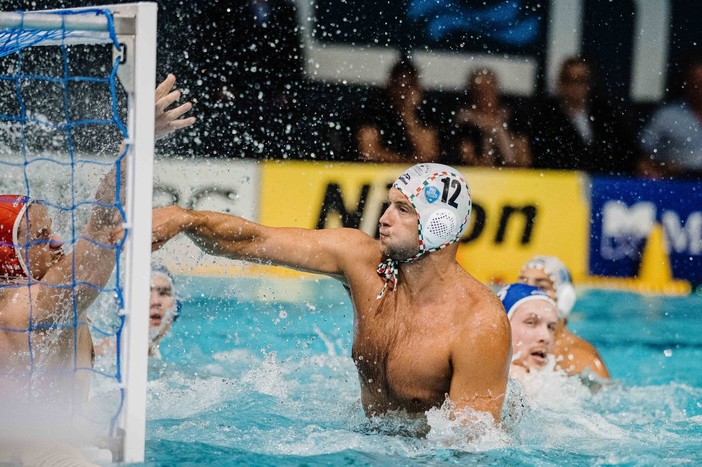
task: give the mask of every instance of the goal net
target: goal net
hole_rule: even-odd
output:
[[[156,39],[156,3],[141,3],[86,8],[29,12],[0,12],[0,195],[0,278],[0,394],[3,416],[19,416],[19,425],[0,433],[2,439],[20,435],[22,427],[69,444],[84,443],[113,450],[113,461],[141,462],[144,456],[149,301]],[[81,435],[69,436],[61,428],[68,419]],[[12,413],[33,407],[33,414]],[[62,423],[50,424],[52,417]]]

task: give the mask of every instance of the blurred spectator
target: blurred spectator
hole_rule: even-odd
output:
[[[450,163],[471,166],[506,167],[527,167],[531,165],[531,156],[527,136],[514,132],[512,121],[512,112],[501,103],[498,79],[494,72],[488,69],[477,69],[469,75],[466,88],[466,102],[456,111],[453,128],[447,140]]]
[[[415,163],[420,162],[437,162],[439,153],[437,130],[427,125],[419,109],[423,101],[423,94],[420,83],[418,70],[409,59],[405,58],[397,62],[391,69],[386,88],[376,101],[370,103],[364,114],[357,135],[358,149],[361,160],[373,162]]]
[[[291,127],[297,120],[299,94],[303,72],[303,55],[295,6],[291,0],[241,0],[234,2],[216,2],[203,13],[201,38],[197,48],[200,78],[203,82],[206,105],[204,111],[209,112],[205,138],[210,154],[232,157],[251,156],[281,157],[280,151],[292,150],[289,140],[292,136]]]
[[[574,57],[565,60],[561,66],[558,78],[556,99],[546,99],[529,117],[526,123],[529,129],[534,168],[581,170],[593,173],[619,174],[632,172],[635,161],[635,146],[634,139],[627,123],[620,117],[622,112],[609,104],[601,91],[595,92],[592,68],[589,62],[582,58]]]
[[[681,99],[663,106],[655,112],[647,126],[642,131],[640,141],[643,157],[639,163],[639,173],[646,176],[654,177],[681,176],[698,178],[702,177],[702,56],[698,56],[692,58],[685,68]]]

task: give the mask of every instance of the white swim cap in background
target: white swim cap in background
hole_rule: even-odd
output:
[[[559,318],[567,319],[574,306],[577,299],[570,272],[562,262],[557,258],[553,256],[534,256],[522,267],[522,271],[526,269],[542,269],[549,277],[553,282],[557,297],[558,314]]]
[[[427,252],[440,250],[446,246],[459,240],[467,228],[472,204],[470,190],[464,178],[457,170],[445,165],[434,163],[425,163],[412,166],[399,176],[392,186],[397,189],[409,200],[418,214],[418,231],[420,250],[420,255]]]

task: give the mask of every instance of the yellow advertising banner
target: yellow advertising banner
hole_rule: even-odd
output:
[[[587,177],[577,172],[545,172],[529,170],[515,170],[460,168],[471,189],[474,204],[469,227],[461,243],[458,256],[459,262],[471,273],[484,282],[510,282],[516,279],[519,269],[531,256],[539,254],[556,255],[570,267],[576,281],[585,276],[587,266],[588,230]],[[385,207],[389,186],[407,166],[338,163],[285,162],[271,161],[262,165],[258,220],[265,225],[311,228],[350,227],[359,228],[372,236],[377,236],[378,221]]]
[[[470,226],[459,249],[458,258],[464,268],[484,282],[507,283],[515,281],[522,265],[534,255],[551,255],[559,257],[570,269],[576,283],[582,280],[587,272],[587,257],[589,249],[589,204],[587,191],[588,177],[578,172],[485,169],[467,168],[462,170],[471,188],[474,203]]]

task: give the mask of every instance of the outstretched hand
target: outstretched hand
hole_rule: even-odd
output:
[[[178,90],[173,90],[176,82],[176,78],[173,74],[169,74],[164,81],[159,84],[155,91],[155,140],[159,140],[164,138],[176,131],[190,126],[196,122],[195,117],[179,118],[192,109],[192,104],[188,102],[174,108],[168,108],[178,101],[183,94]]]

